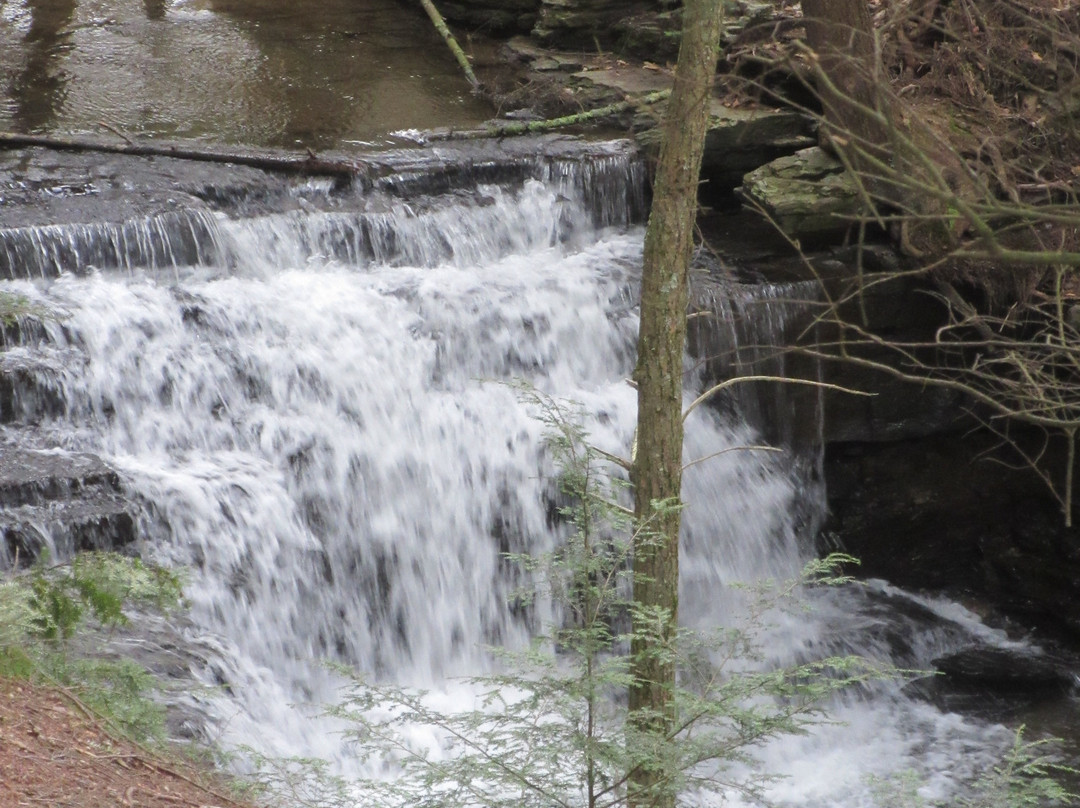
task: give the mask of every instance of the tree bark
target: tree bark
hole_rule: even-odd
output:
[[[462,50],[446,24],[444,19],[431,0],[420,0],[421,4],[438,32],[444,40],[474,90],[478,89],[480,84],[472,69],[467,57]]]
[[[851,165],[858,170],[868,169],[866,155],[881,159],[889,139],[888,129],[874,114],[880,107],[876,76],[879,62],[867,0],[801,0],[805,20],[807,43],[817,56],[817,67],[824,81],[819,80],[818,93],[823,107],[824,129],[828,146],[847,157]]]
[[[698,186],[711,91],[717,63],[722,9],[720,0],[685,0],[682,38],[672,94],[665,114],[644,251],[638,357],[634,376],[638,389],[637,448],[632,471],[639,538],[634,554],[635,625],[631,651],[630,721],[633,730],[657,739],[667,738],[675,725],[671,696],[675,681],[675,663],[667,653],[676,635],[678,616],[678,548],[683,437],[682,416],[683,368],[688,298],[688,268],[692,253]],[[663,808],[675,805],[672,778],[661,760],[655,765],[641,764],[631,777],[630,805]]]

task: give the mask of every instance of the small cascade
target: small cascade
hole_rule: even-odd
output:
[[[441,163],[435,172],[429,163],[404,167],[342,195],[329,186],[307,185],[292,192],[297,204],[285,210],[244,219],[245,236],[240,237],[242,254],[231,257],[231,265],[251,264],[253,253],[270,266],[298,266],[310,261],[335,261],[350,265],[432,266],[447,262],[460,266],[484,262],[492,257],[532,250],[556,243],[580,247],[602,228],[624,226],[645,216],[643,167],[624,150],[609,149],[588,159],[559,157],[553,159],[517,158],[507,162],[470,162],[451,171]]]
[[[174,269],[184,266],[209,264],[219,260],[215,221],[207,209],[182,209],[140,217],[118,223],[105,222],[0,228],[0,278],[15,279],[50,278],[65,272],[84,274],[95,269],[118,269],[126,271]]]
[[[636,395],[625,381],[633,367],[644,204],[642,168],[622,145],[605,145],[588,154],[473,161],[457,172],[443,153],[425,179],[426,160],[412,154],[353,188],[330,182],[288,183],[254,201],[205,208],[206,249],[185,253],[166,227],[158,247],[137,246],[107,270],[82,253],[55,278],[19,271],[3,288],[50,315],[6,334],[8,378],[3,433],[10,442],[32,440],[68,457],[93,452],[115,470],[128,503],[135,503],[139,552],[189,570],[190,638],[199,642],[193,674],[222,693],[215,699],[196,694],[226,744],[255,746],[262,754],[324,757],[346,775],[359,765],[318,710],[336,695],[337,680],[320,665],[327,659],[388,680],[446,689],[449,678],[484,670],[493,664],[484,646],[527,644],[534,625],[507,605],[518,580],[503,554],[544,551],[558,540],[550,525],[552,467],[537,419],[508,383],[523,381],[548,394],[581,403],[593,443],[614,454],[627,454],[634,438]],[[730,451],[773,440],[742,398],[737,406],[698,409],[687,421],[686,460],[696,461],[685,477],[682,597],[687,621],[709,627],[730,618],[741,602],[731,583],[795,576],[808,556],[809,511],[821,512],[820,490],[788,452]],[[782,738],[760,751],[767,769],[791,776],[770,795],[789,805],[873,805],[866,776],[914,767],[934,779],[951,767],[984,765],[1003,733],[908,698],[891,682],[834,706],[848,729],[830,727],[805,738]],[[755,357],[777,375],[786,368],[768,347],[802,325],[788,297],[804,298],[804,288],[733,289],[715,292],[694,343],[712,378],[723,377],[719,357],[733,346],[757,346]],[[880,612],[864,606],[864,595],[843,590],[806,595],[813,612],[775,616],[765,635],[764,664],[806,659],[844,648],[881,653]],[[946,628],[910,628],[932,636],[926,654],[961,643],[965,633],[951,617]],[[825,781],[838,755],[846,771]],[[910,664],[930,664],[918,650]]]
[[[695,286],[695,311],[690,320],[690,351],[696,360],[704,383],[713,384],[741,375],[767,376],[776,379],[814,379],[818,376],[815,363],[789,350],[786,346],[804,342],[807,333],[812,333],[819,306],[820,286],[814,281],[779,283],[744,283],[726,279],[708,278]],[[815,451],[821,444],[819,408],[815,403],[817,394],[809,388],[774,382],[754,382],[734,386],[728,389],[718,405],[732,408],[772,443],[801,451]]]
[[[31,208],[37,190],[43,214],[64,223],[0,225],[0,279],[46,279],[67,272],[84,275],[93,271],[162,272],[167,275],[197,267],[235,270],[248,265],[248,255],[231,253],[219,233],[220,220],[250,219],[254,237],[274,267],[310,260],[337,260],[348,264],[380,263],[431,265],[447,260],[472,261],[526,247],[528,238],[541,245],[554,236],[563,242],[586,237],[595,230],[641,220],[645,214],[644,169],[623,141],[589,146],[553,137],[497,149],[488,144],[446,146],[440,149],[387,152],[367,161],[348,160],[357,173],[351,178],[299,179],[248,171],[236,180],[228,170],[177,162],[168,168],[133,163],[133,180],[116,176],[19,188],[18,199]],[[500,219],[509,209],[496,204],[499,193],[531,183],[556,189],[551,215],[541,220]],[[175,183],[171,195],[139,185],[148,181]],[[89,170],[77,165],[64,167],[81,178]],[[139,196],[145,196],[146,211],[139,211]],[[519,206],[519,215],[529,217],[534,212]],[[117,199],[126,191],[133,199]]]
[[[688,324],[688,347],[701,388],[705,389],[739,376],[767,377],[775,381],[742,382],[722,390],[707,405],[750,426],[766,444],[784,448],[787,467],[802,484],[802,492],[789,507],[789,515],[803,537],[816,535],[825,511],[822,463],[822,401],[819,388],[810,385],[776,381],[781,379],[818,380],[819,368],[815,360],[791,351],[786,346],[806,343],[806,334],[813,331],[820,289],[815,282],[744,283],[717,273],[693,273],[693,309]]]

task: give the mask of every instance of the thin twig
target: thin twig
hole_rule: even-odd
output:
[[[781,448],[765,445],[751,445],[745,446],[730,447],[710,454],[686,463],[682,466],[683,471],[691,467],[727,453],[737,451],[760,451],[778,453],[784,452]]]
[[[97,125],[112,132],[123,139],[130,145],[134,146],[135,144],[134,140],[118,128],[104,121],[98,121]]]
[[[839,385],[812,380],[763,375],[751,375],[734,377],[711,387],[700,395],[685,409],[682,417],[684,422],[692,411],[718,393],[737,384],[748,382],[756,382],[763,381],[808,386],[837,391],[859,396],[874,397],[876,393],[856,390]]]

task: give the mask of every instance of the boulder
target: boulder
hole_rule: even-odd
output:
[[[739,192],[748,205],[759,208],[769,215],[788,236],[794,239],[811,238],[822,239],[842,233],[851,226],[850,217],[859,215],[861,206],[856,188],[841,162],[818,147],[814,146],[775,160],[747,174],[744,178]]]
[[[763,0],[725,0],[724,9],[725,14],[721,36],[721,45],[729,45],[747,29],[751,27],[766,24],[780,17],[780,4]]]
[[[790,109],[773,109],[765,107],[749,107],[731,108],[714,99],[711,104],[702,165],[702,178],[727,190],[738,186],[746,173],[772,161],[807,147],[816,142],[816,125],[812,118]]]
[[[542,0],[445,0],[439,3],[439,10],[448,21],[485,34],[525,33],[535,25]]]
[[[622,18],[614,24],[614,31],[618,40],[619,52],[659,64],[672,63],[676,60],[681,37],[681,13],[679,9],[654,11]]]
[[[571,52],[552,50],[538,46],[530,37],[516,36],[508,40],[503,47],[503,53],[509,60],[526,65],[532,70],[539,72],[566,72],[573,73],[582,70],[585,65],[580,52]]]
[[[679,47],[681,28],[681,8],[676,0],[550,0],[542,0],[533,33],[543,44],[564,47],[595,47],[596,42],[613,47],[616,51],[656,62],[675,61]],[[776,4],[759,0],[724,0],[725,15],[721,38],[721,45],[729,45],[749,27],[766,23],[779,16]]]
[[[996,691],[1014,692],[1051,691],[1061,692],[1071,689],[1075,683],[1075,676],[1066,666],[1051,659],[1033,652],[1029,649],[1022,650],[998,647],[981,647],[975,646],[933,660],[934,667],[948,679],[956,683]]]

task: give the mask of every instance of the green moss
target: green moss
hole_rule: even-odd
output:
[[[55,319],[56,315],[48,309],[32,302],[24,296],[15,293],[0,291],[0,324],[7,326],[13,326],[21,319],[27,317],[35,317],[41,319]]]

